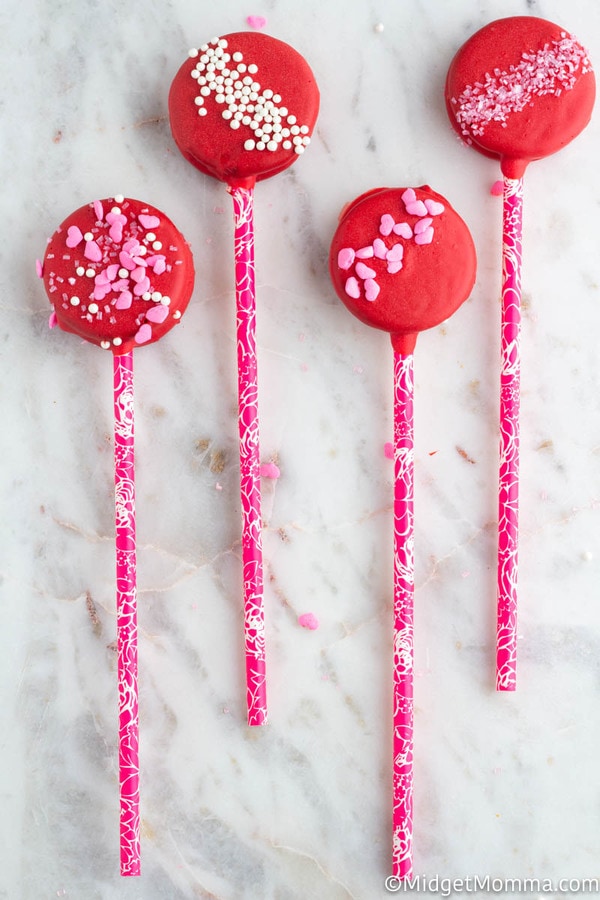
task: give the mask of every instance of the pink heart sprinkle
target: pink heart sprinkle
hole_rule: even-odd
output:
[[[414,215],[421,217],[427,215],[427,209],[423,201],[418,200],[412,203],[406,204],[406,209],[409,214]]]
[[[148,278],[144,277],[142,281],[135,285],[133,292],[135,296],[140,296],[150,290],[150,282]]]
[[[160,219],[155,216],[147,214],[138,214],[138,219],[143,228],[147,229],[147,230],[151,229],[156,228],[160,225]]]
[[[351,277],[346,280],[345,287],[345,291],[351,298],[358,299],[360,296],[360,287],[358,282],[355,277]]]
[[[131,238],[127,240],[123,246],[123,251],[132,256],[139,254],[140,245],[136,238]]]
[[[373,243],[374,256],[380,259],[385,259],[387,251],[386,245],[380,238],[376,238]]]
[[[360,259],[372,258],[374,254],[374,250],[372,245],[370,246],[364,247],[356,251],[356,257]]]
[[[143,344],[149,341],[152,337],[152,329],[150,325],[146,323],[141,325],[134,338],[136,344]]]
[[[152,267],[155,274],[159,275],[165,272],[166,268],[166,258],[162,255],[158,255],[160,256],[153,257],[151,258],[156,261],[150,263],[150,260],[147,260]]]
[[[35,262],[36,268],[36,273],[38,278],[42,278],[43,276],[43,267],[41,261],[37,258]]]
[[[379,229],[380,233],[384,236],[388,236],[392,231],[394,224],[394,220],[392,216],[388,214],[384,214],[381,218],[381,221]]]
[[[101,221],[104,215],[102,202],[96,199],[93,203],[94,211],[97,220]]]
[[[128,289],[129,285],[129,279],[119,279],[119,280],[112,282],[111,286],[113,291],[122,291]]]
[[[84,252],[84,256],[88,259],[95,262],[99,262],[102,258],[102,254],[100,249],[97,243],[93,241],[87,241],[85,247]]]
[[[271,462],[269,463],[264,463],[260,465],[259,472],[260,476],[265,478],[278,479],[280,476],[280,470],[278,466]]]
[[[414,231],[415,235],[422,233],[431,225],[433,221],[431,217],[427,217],[422,219],[418,222],[415,225]]]
[[[115,304],[115,308],[121,310],[129,309],[132,303],[133,297],[130,291],[126,290],[121,292]]]
[[[159,324],[165,321],[169,313],[168,307],[158,303],[157,305],[150,307],[146,313],[146,320]]]
[[[122,226],[126,224],[127,220],[123,214],[119,213],[115,213],[111,211],[106,216],[106,220],[109,225],[118,224]]]
[[[94,277],[95,285],[100,286],[104,286],[109,284],[109,280],[107,270],[102,270],[99,274]]]
[[[115,223],[110,227],[109,234],[111,240],[115,243],[121,243],[123,235],[122,230],[122,225],[119,223]]]
[[[430,226],[423,232],[419,234],[415,235],[414,239],[416,244],[420,245],[431,244],[434,234],[434,229]]]
[[[53,310],[50,314],[49,318],[48,323],[49,328],[52,329],[56,327],[58,323],[56,312]]]
[[[305,613],[298,616],[298,624],[302,627],[306,628],[310,630],[316,630],[319,626],[319,621],[316,616],[312,613]]]
[[[400,271],[403,267],[403,262],[399,261],[393,261],[388,263],[387,268],[387,272],[390,274],[395,274]]]
[[[111,288],[109,284],[104,285],[96,285],[93,292],[93,298],[98,301],[103,300],[110,291]]]
[[[386,254],[386,260],[391,261],[399,261],[403,259],[404,249],[403,244],[396,243]]]
[[[358,262],[355,267],[355,271],[359,278],[363,279],[371,279],[376,276],[376,272],[365,264],[361,262]]]
[[[411,227],[408,223],[404,222],[395,225],[393,229],[394,233],[405,239],[409,239],[413,237],[413,232]]]
[[[441,214],[444,212],[445,208],[443,204],[431,199],[428,199],[424,201],[427,210],[431,216],[436,216]]]
[[[265,27],[267,21],[265,17],[251,15],[247,17],[247,24],[252,28],[259,30]]]
[[[380,292],[380,288],[376,281],[371,278],[365,280],[364,284],[365,288],[365,296],[368,301],[375,301],[377,297]]]
[[[346,270],[350,268],[354,261],[355,255],[354,250],[350,248],[344,248],[339,251],[338,256],[338,267],[343,270]]]
[[[67,247],[72,248],[76,248],[83,238],[83,235],[80,229],[76,226],[70,226],[68,229],[66,243]]]
[[[137,283],[141,282],[146,276],[146,268],[139,266],[134,269],[131,273],[131,279]]]
[[[135,269],[136,266],[132,258],[126,250],[122,250],[119,255],[121,266],[131,271]]]
[[[402,201],[404,202],[405,206],[410,203],[416,202],[416,194],[413,188],[407,188],[401,196]]]
[[[141,266],[145,268],[149,265],[147,261],[144,257],[134,256],[133,257],[133,261],[137,266]]]

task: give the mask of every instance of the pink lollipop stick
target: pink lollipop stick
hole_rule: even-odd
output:
[[[393,776],[393,839],[392,874],[399,878],[411,877],[412,869],[413,775],[413,630],[414,608],[414,483],[413,356],[394,351],[394,644]]]
[[[267,717],[265,646],[263,593],[260,473],[257,364],[255,336],[256,318],[254,252],[253,188],[230,187],[234,209],[235,280],[236,284],[240,461],[240,475],[242,522],[242,548],[244,595],[244,626],[248,722],[251,726],[265,724]]]
[[[116,565],[119,720],[120,843],[121,876],[140,876],[139,786],[137,652],[136,559],[135,519],[134,456],[133,356],[131,352],[114,356],[115,486],[116,532]]]
[[[523,180],[504,178],[502,262],[503,266],[501,349],[502,357],[500,403],[500,433],[498,556],[497,647],[496,664],[496,687],[498,691],[515,691],[516,685],[518,539],[519,444],[520,372],[520,353],[519,348],[520,330]]]

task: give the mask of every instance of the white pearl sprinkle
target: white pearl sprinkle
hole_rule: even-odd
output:
[[[76,269],[76,274],[79,276],[83,276],[85,273],[85,268],[81,266],[78,266]]]
[[[110,349],[111,344],[110,343],[109,341],[101,341],[100,345],[102,349]]]
[[[201,45],[200,49],[203,53],[207,51],[208,49],[208,45],[207,43],[203,43],[205,44]]]
[[[240,122],[235,118],[230,121],[230,127],[235,130],[236,129],[240,127]]]
[[[199,73],[195,68],[191,73],[191,77],[195,79],[199,79]]]
[[[279,113],[282,117],[286,117],[288,114],[288,109],[285,107],[280,107],[279,109]]]
[[[243,54],[238,51],[233,53],[232,57],[235,62],[239,62],[243,60]]]
[[[273,91],[269,89],[267,89],[263,92],[263,96],[267,99],[271,99],[273,96]]]
[[[202,86],[200,90],[200,94],[204,97],[206,97],[210,96],[210,88],[207,86]]]
[[[197,48],[192,48],[188,51],[188,55],[190,58],[194,58],[198,56],[198,52]]]
[[[145,236],[147,240],[151,242],[155,240],[156,240],[156,236],[154,232],[148,232]]]
[[[224,103],[226,99],[224,93],[217,93],[215,99],[217,103],[222,104]]]
[[[245,141],[244,145],[244,149],[249,151],[254,150],[256,145],[254,140],[250,139],[249,139]]]
[[[202,96],[197,96],[194,101],[196,105],[201,106],[204,104],[204,100]]]
[[[168,295],[163,295],[161,298],[160,303],[165,306],[169,306],[171,303],[171,299]]]
[[[290,125],[294,125],[296,122],[297,121],[295,116],[293,115],[288,115],[287,120],[289,124]]]
[[[303,145],[307,146],[309,145],[311,141],[310,137],[306,136],[308,137],[304,137],[302,140]]]
[[[173,314],[173,318],[178,319],[182,318],[181,317],[181,312],[177,310]]]
[[[129,277],[129,271],[125,268],[121,268],[118,272],[119,278],[123,279]]]
[[[255,64],[250,64],[248,67],[248,72],[252,74],[256,74],[258,71],[258,66]]]
[[[146,251],[146,247],[142,245],[143,246],[140,246],[138,251],[138,255],[142,256],[146,255],[147,249]]]
[[[97,304],[95,303],[90,303],[88,306],[88,312],[92,314],[96,314],[98,312],[99,308]]]
[[[308,134],[309,130],[308,126],[304,125],[303,124],[300,128],[300,133],[304,134]]]
[[[121,212],[121,210],[119,206],[114,206],[113,208],[112,206],[111,212],[116,215],[119,215]],[[122,200],[120,201],[116,201],[118,202],[122,202]]]
[[[241,73],[243,73],[247,71],[247,67],[245,64],[241,63],[239,64],[238,65],[238,71]]]
[[[118,337],[115,337],[112,342],[114,346],[120,346],[122,343],[122,338]]]
[[[284,140],[282,146],[284,149],[288,150],[292,148],[292,144],[291,141],[287,140]]]
[[[142,299],[145,301],[149,301],[151,299],[151,295],[150,292],[144,292],[142,295]]]
[[[85,273],[88,278],[92,278],[95,276],[96,272],[93,268],[88,268]]]
[[[232,113],[229,109],[223,110],[222,117],[227,120],[231,119],[233,114]]]
[[[93,234],[90,232],[86,232],[83,237],[85,241],[89,241],[93,240]]]
[[[273,97],[273,102],[277,104],[278,103],[280,103],[282,99],[280,95],[278,94],[274,94]]]
[[[76,296],[72,296],[70,299],[70,304],[75,307],[80,305],[80,298]]]
[[[260,141],[256,144],[256,149],[261,151],[265,149],[265,145],[264,142]]]
[[[224,48],[228,47],[228,43],[226,39],[224,38],[220,38],[218,42],[219,47]]]
[[[274,140],[270,140],[267,145],[267,149],[270,151],[276,151],[278,147],[278,143]]]
[[[161,300],[162,296],[161,292],[156,291],[151,293],[151,300],[154,302],[158,302]]]
[[[246,126],[249,126],[251,121],[252,121],[250,117],[251,116],[245,115],[242,119],[242,124]]]
[[[120,194],[118,194],[114,196],[114,198],[115,202],[119,204],[124,202],[124,195]]]
[[[302,154],[304,151],[304,147],[301,145],[297,145],[294,149],[296,154]]]
[[[158,240],[155,240],[152,244],[152,248],[157,251],[161,249],[162,249],[162,242]]]
[[[201,116],[205,116],[207,115],[207,111],[205,107],[200,107],[198,110],[198,114]]]

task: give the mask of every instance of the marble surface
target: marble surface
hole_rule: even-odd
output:
[[[600,875],[600,617],[600,396],[598,254],[600,116],[560,155],[532,165],[526,176],[525,209],[519,691],[502,697],[493,690],[501,200],[489,195],[499,167],[459,144],[446,119],[441,88],[454,51],[476,28],[501,15],[530,13],[560,22],[579,36],[600,63],[600,5],[594,0],[529,2],[404,0],[196,4],[192,1],[9,3],[0,12],[3,33],[2,102],[1,429],[0,898],[276,899],[383,897],[390,864],[392,468],[383,447],[391,439],[392,355],[388,338],[355,322],[333,294],[324,262],[341,205],[371,187],[428,183],[448,197],[472,228],[480,262],[473,296],[447,324],[420,337],[416,355],[416,673],[415,871],[428,876],[579,877]],[[262,482],[270,725],[251,731],[245,724],[241,615],[241,583],[231,205],[224,188],[187,165],[174,146],[166,118],[168,85],[190,46],[227,31],[244,30],[249,14],[265,15],[267,32],[293,44],[310,61],[322,90],[322,107],[315,140],[296,166],[256,189],[258,327],[262,460],[278,462],[281,478]],[[144,199],[167,212],[194,246],[198,275],[194,299],[179,329],[136,357],[136,438],[139,557],[142,877],[123,881],[119,875],[112,456],[112,383],[109,356],[47,326],[49,308],[33,264],[57,224],[81,203],[120,192]],[[308,611],[319,617],[319,630],[303,630],[296,619]]]

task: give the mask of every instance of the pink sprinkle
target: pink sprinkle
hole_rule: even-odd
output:
[[[114,243],[121,243],[123,235],[122,230],[122,226],[118,223],[114,223],[109,230],[109,235],[111,239]]]
[[[218,491],[220,491],[223,489],[221,484],[218,481],[215,485],[215,489]]]
[[[146,214],[138,214],[138,219],[143,228],[147,229],[147,230],[155,228],[160,225],[160,220],[158,217]]]
[[[67,233],[66,244],[68,248],[76,248],[83,238],[83,235],[80,229],[76,226],[69,226]]]
[[[160,324],[165,321],[169,313],[169,311],[167,307],[161,304],[158,304],[149,308],[146,314],[146,319],[154,323]]]
[[[407,188],[401,196],[401,198],[405,205],[416,202],[416,194],[413,188]]]
[[[406,209],[409,214],[414,215],[421,217],[427,215],[427,209],[425,205],[422,200],[418,200],[413,203],[407,204]]]
[[[415,235],[423,233],[432,223],[432,218],[427,217],[420,220],[420,221],[415,224],[414,233]]]
[[[354,250],[350,248],[344,248],[339,251],[338,256],[338,267],[343,270],[346,270],[350,268],[354,261],[355,255]]]
[[[114,281],[111,286],[113,291],[123,291],[128,289],[129,285],[129,280],[125,278]]]
[[[95,286],[93,293],[94,299],[100,301],[104,299],[111,289],[110,284],[100,284]]]
[[[134,269],[131,273],[131,279],[137,283],[141,282],[146,276],[146,268],[139,266]]]
[[[126,224],[127,220],[126,216],[121,213],[115,213],[111,211],[106,216],[106,220],[109,225],[118,224],[122,226]]]
[[[135,296],[140,296],[150,290],[150,280],[146,277],[141,281],[134,286],[133,292]]]
[[[490,194],[493,196],[503,196],[504,185],[502,180],[496,180],[492,185],[490,189]]]
[[[137,268],[130,254],[126,250],[122,250],[119,255],[121,266],[131,271]]]
[[[272,463],[265,463],[260,465],[259,472],[260,476],[265,478],[278,479],[280,476],[280,470],[276,464]]]
[[[404,249],[403,245],[399,243],[395,243],[386,254],[386,260],[390,262],[399,261],[403,259]]]
[[[394,447],[392,442],[386,442],[384,445],[384,454],[387,459],[394,459]]]
[[[152,330],[150,325],[144,322],[139,329],[134,338],[136,344],[143,344],[147,342],[151,339],[152,335]]]
[[[382,215],[379,230],[383,236],[387,236],[391,233],[394,226],[394,220],[392,216],[387,214]]]
[[[373,246],[368,246],[360,249],[356,252],[356,257],[360,259],[372,258],[374,254]]]
[[[109,282],[113,282],[117,275],[119,268],[118,264],[112,264],[107,267],[106,272],[107,277]]]
[[[246,20],[248,25],[252,28],[259,30],[265,27],[267,21],[265,17],[259,16],[249,15]]]
[[[412,238],[413,234],[411,226],[408,223],[405,222],[394,225],[393,232],[403,238],[408,239]]]
[[[403,263],[399,260],[388,262],[387,269],[388,274],[395,274],[403,268]]]
[[[348,295],[354,299],[358,299],[360,296],[360,287],[358,282],[355,277],[352,276],[346,280],[345,287],[345,291]]]
[[[97,243],[93,241],[87,241],[85,246],[84,255],[86,258],[94,262],[99,262],[102,258],[102,254],[100,249]]]
[[[420,245],[424,245],[429,244],[433,241],[434,231],[432,227],[428,227],[425,231],[419,234],[415,235],[414,239],[416,244]]]
[[[103,206],[100,200],[95,200],[93,203],[94,210],[97,220],[101,221],[104,215]]]
[[[35,262],[36,266],[36,273],[39,279],[43,277],[43,267],[41,262],[38,258]]]
[[[310,630],[315,630],[319,628],[319,621],[316,616],[312,613],[306,613],[298,616],[298,621],[299,625]]]
[[[123,251],[129,255],[134,256],[138,254],[140,249],[140,245],[136,238],[132,238],[127,240],[123,246]]]
[[[53,309],[49,317],[48,324],[49,328],[52,329],[56,327],[58,323],[56,313]]]
[[[363,279],[371,279],[376,276],[376,272],[365,264],[361,262],[356,264],[355,271],[359,278]]]
[[[380,259],[385,259],[387,252],[387,246],[380,238],[376,238],[373,243],[374,256]]]
[[[444,212],[445,208],[443,204],[431,199],[426,199],[424,202],[427,210],[430,215],[435,216],[442,214]]]
[[[153,269],[154,273],[158,275],[163,273],[166,269],[166,259],[164,255],[160,254],[151,256],[146,258],[147,265]]]
[[[119,310],[124,310],[130,308],[132,304],[133,296],[131,292],[127,290],[123,290],[120,294],[118,298],[115,303],[115,308]]]
[[[380,288],[376,281],[371,278],[367,278],[364,283],[365,291],[365,296],[368,301],[375,301],[377,297],[380,292]]]

